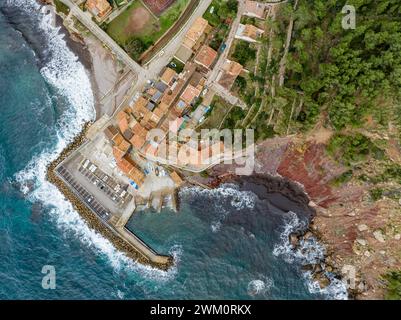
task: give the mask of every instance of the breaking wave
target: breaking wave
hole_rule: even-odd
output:
[[[252,297],[265,296],[270,290],[273,286],[274,284],[272,279],[263,276],[261,279],[256,279],[249,282],[247,289],[248,295]]]
[[[40,6],[33,0],[14,0],[6,2],[7,4],[26,11],[30,14],[37,12],[40,17],[39,27],[46,40],[50,59],[40,71],[45,80],[62,96],[68,101],[70,107],[63,112],[62,119],[56,124],[57,138],[55,145],[44,150],[41,154],[34,156],[25,168],[14,176],[26,198],[33,202],[43,202],[49,209],[50,218],[56,223],[57,227],[68,235],[72,235],[88,247],[93,248],[96,252],[105,256],[113,268],[118,270],[124,268],[138,272],[146,279],[162,280],[168,280],[175,276],[182,251],[179,247],[171,247],[170,254],[174,257],[175,265],[167,272],[139,264],[131,260],[124,254],[115,249],[112,243],[90,228],[56,187],[46,180],[46,170],[48,165],[57,158],[62,151],[82,129],[85,123],[94,119],[94,100],[90,80],[83,65],[79,62],[77,57],[69,50],[60,29],[52,26],[49,15],[40,14]]]
[[[213,189],[206,189],[198,187],[189,187],[183,188],[180,192],[180,196],[190,196],[188,197],[197,196],[202,196],[210,199],[210,205],[214,206],[220,214],[219,216],[215,218],[211,224],[211,230],[215,233],[220,231],[224,221],[228,216],[230,212],[230,209],[234,209],[238,211],[246,209],[246,210],[250,210],[254,209],[256,203],[257,197],[252,191],[240,191],[238,185],[226,183],[221,185],[217,188]]]
[[[275,245],[273,252],[274,256],[280,256],[288,263],[298,263],[304,266],[314,264],[324,265],[325,252],[325,248],[318,242],[316,238],[312,237],[308,239],[300,239],[298,248],[294,248],[290,242],[289,238],[292,233],[305,230],[307,226],[307,222],[300,220],[296,213],[292,212],[289,212],[285,219],[285,224],[284,229],[280,235],[280,242]],[[326,288],[321,288],[318,281],[313,280],[313,276],[311,272],[307,271],[303,275],[306,280],[308,288],[311,293],[325,295],[328,299],[339,300],[344,300],[348,299],[347,289],[345,283],[335,277],[335,275],[327,271],[323,271],[325,276],[330,280],[330,284]]]

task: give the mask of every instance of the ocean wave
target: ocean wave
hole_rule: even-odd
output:
[[[20,185],[20,189],[30,201],[35,202],[40,201],[49,208],[50,217],[63,232],[73,236],[87,246],[94,249],[98,253],[104,255],[115,270],[125,269],[137,272],[147,279],[152,279],[160,281],[168,280],[175,276],[182,251],[179,247],[174,247],[170,250],[175,260],[175,265],[166,272],[134,262],[121,252],[115,249],[112,243],[90,228],[56,187],[46,180],[46,174],[47,166],[52,162],[83,128],[84,123],[94,119],[94,100],[90,80],[83,65],[79,62],[77,57],[68,49],[64,36],[60,31],[60,28],[54,28],[50,22],[50,16],[40,14],[40,6],[33,0],[17,0],[15,1],[8,1],[8,5],[14,6],[26,11],[30,14],[37,13],[40,20],[39,27],[46,38],[48,54],[50,58],[46,65],[40,70],[42,75],[48,83],[69,102],[70,108],[64,112],[61,119],[57,124],[57,141],[54,146],[33,157],[26,167],[15,175],[15,179]]]
[[[297,248],[294,248],[290,242],[289,237],[292,233],[306,230],[307,225],[307,221],[301,221],[296,213],[292,212],[289,212],[285,219],[284,229],[280,235],[280,242],[276,244],[273,250],[273,255],[282,257],[287,263],[298,263],[304,266],[314,264],[319,264],[324,265],[325,252],[325,248],[313,237],[306,239],[301,239]],[[311,293],[325,295],[328,299],[339,300],[344,300],[348,299],[348,295],[345,283],[338,279],[331,273],[324,271],[325,276],[330,280],[330,284],[326,288],[321,288],[318,282],[313,280],[313,274],[309,271],[303,273],[305,280],[306,278],[308,288]]]
[[[270,290],[273,287],[274,283],[272,279],[264,276],[262,276],[261,279],[256,279],[249,282],[248,285],[247,289],[248,295],[252,297],[265,296]]]
[[[255,206],[257,198],[256,194],[250,191],[240,191],[238,185],[227,183],[221,185],[217,188],[213,189],[206,189],[199,187],[185,187],[180,190],[180,197],[206,197],[210,199],[210,205],[213,205],[216,212],[219,212],[219,216],[214,219],[210,226],[213,233],[220,231],[224,221],[228,216],[231,211],[230,209],[234,209],[238,211],[246,209],[247,210],[252,210]]]

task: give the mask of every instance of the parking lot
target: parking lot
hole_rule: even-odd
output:
[[[58,174],[70,185],[78,196],[84,201],[86,205],[102,219],[108,221],[111,216],[110,212],[103,207],[86,189],[77,182],[75,180],[71,174],[64,166],[60,166],[57,170]]]
[[[100,190],[118,206],[122,208],[126,206],[132,199],[133,197],[128,191],[128,185],[121,184],[117,182],[111,177],[98,168],[95,164],[86,159],[84,159],[79,166],[79,172],[88,180],[95,186]]]

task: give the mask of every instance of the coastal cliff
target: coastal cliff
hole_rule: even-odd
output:
[[[329,156],[327,151],[328,137],[327,132],[321,130],[309,140],[302,136],[285,137],[269,139],[258,145],[256,156],[255,175],[248,177],[236,177],[234,165],[219,165],[208,171],[208,178],[198,178],[200,182],[214,186],[229,181],[243,181],[254,179],[271,184],[275,176],[282,184],[287,182],[293,196],[298,193],[295,200],[303,202],[315,211],[308,232],[302,236],[309,237],[312,232],[325,247],[327,255],[325,261],[326,270],[333,271],[349,282],[349,296],[359,299],[382,299],[385,294],[386,284],[382,276],[400,265],[400,239],[399,232],[401,225],[401,220],[399,216],[400,204],[389,196],[374,201],[369,191],[374,187],[373,183],[354,178],[346,182],[339,181],[349,169]],[[302,235],[291,236],[291,242],[296,246]],[[360,173],[367,172],[367,168],[360,166]],[[309,204],[304,198],[309,198]],[[395,183],[388,182],[394,187]]]

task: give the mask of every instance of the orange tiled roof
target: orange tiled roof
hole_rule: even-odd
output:
[[[248,0],[247,2],[246,0],[245,10],[245,14],[257,17],[263,19],[265,15],[264,16],[265,10],[265,5],[260,3],[256,1],[252,1]]]
[[[188,85],[181,96],[181,99],[188,104],[191,104],[194,100],[196,98],[201,94],[201,91],[197,88],[193,87],[192,85]]]
[[[117,146],[121,144],[122,142],[123,140],[124,142],[124,138],[121,133],[118,133],[117,136],[116,134],[112,140],[115,146],[116,144]]]
[[[201,17],[198,17],[187,33],[184,39],[183,43],[187,48],[192,49],[195,45],[201,36],[203,35],[205,31],[208,26],[208,21]]]
[[[143,136],[139,135],[134,135],[131,139],[130,141],[133,146],[137,149],[141,149],[142,147],[145,143],[145,138]]]
[[[126,156],[119,160],[117,160],[117,165],[122,172],[127,175],[127,177],[134,181],[138,186],[142,185],[144,180],[145,180],[145,176],[143,172],[139,169],[135,163],[130,157]]]
[[[215,50],[208,46],[204,45],[199,51],[196,56],[194,61],[200,65],[208,69],[209,69],[216,59],[218,55],[218,54]]]
[[[128,122],[130,117],[129,116],[125,111],[122,111],[117,114],[117,120],[120,131],[123,133],[129,128],[129,124]]]
[[[108,1],[106,0],[87,0],[86,2],[86,6],[92,13],[101,17],[108,13],[108,12],[112,10],[112,8]]]
[[[119,147],[114,146],[113,149],[113,153],[114,157],[116,160],[120,160],[125,154],[123,151],[118,148]]]
[[[168,85],[170,85],[173,79],[177,76],[177,72],[174,70],[168,67],[167,67],[160,79],[163,82]]]

